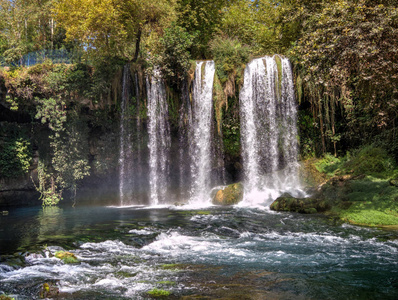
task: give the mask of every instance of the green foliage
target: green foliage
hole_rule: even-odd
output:
[[[235,124],[229,124],[225,122],[223,124],[223,140],[225,152],[232,157],[238,157],[240,154],[240,127]]]
[[[217,36],[210,43],[210,49],[214,60],[216,64],[216,71],[220,82],[224,85],[228,80],[233,79],[233,83],[236,77],[240,77],[244,69],[245,65],[250,59],[250,48],[239,41],[235,39],[232,39],[227,37]]]
[[[394,3],[386,1],[382,4],[376,1],[361,0],[357,1],[297,1],[292,4],[285,14],[286,24],[291,22],[299,24],[300,29],[295,34],[298,38],[296,43],[289,55],[296,62],[296,72],[301,84],[301,93],[311,104],[311,110],[315,116],[322,142],[322,152],[330,151],[328,144],[333,145],[336,154],[336,145],[341,141],[352,145],[357,144],[370,143],[375,135],[383,131],[394,128],[397,121],[397,114],[398,94],[396,88],[398,84],[398,79],[395,75],[398,71],[398,56],[392,54],[391,49],[397,48],[396,32],[398,28],[398,7]]]
[[[319,141],[317,132],[317,128],[314,125],[314,117],[305,110],[299,110],[298,115],[298,126],[300,134],[299,136],[300,142],[299,141],[301,157],[304,159],[308,158],[315,157],[316,153],[320,153],[320,151],[317,151],[317,145],[319,145]]]
[[[350,174],[354,176],[363,175],[370,175],[382,178],[386,178],[391,177],[396,166],[393,158],[383,149],[370,144],[369,146],[365,146],[354,151],[341,158],[337,158],[330,154],[325,154],[322,159],[318,160],[315,165],[318,171],[324,173],[330,177],[337,175],[341,175]]]
[[[171,293],[168,291],[160,289],[155,288],[151,290],[146,293],[152,297],[159,298],[163,297],[167,297],[170,296]]]
[[[71,189],[74,194],[76,194],[77,186],[77,182],[89,174],[89,169],[87,156],[88,150],[88,130],[83,120],[79,119],[75,111],[71,111],[67,114],[65,102],[59,98],[41,99],[36,98],[37,103],[38,101],[36,118],[41,120],[42,123],[47,123],[52,132],[49,137],[51,153],[51,161],[40,159],[38,169],[39,187],[36,189],[41,193],[41,197],[44,206],[51,205],[56,205],[62,198],[62,194],[65,189]]]
[[[170,27],[166,28],[164,34],[160,40],[161,50],[154,58],[154,64],[161,67],[163,77],[173,83],[178,83],[185,78],[190,67],[190,54],[189,49],[192,45],[195,36],[188,33],[186,29],[173,23]]]
[[[226,13],[227,9],[234,1],[224,0],[204,0],[200,1],[192,0],[177,0],[177,4],[175,9],[177,16],[177,24],[187,29],[186,30],[191,34],[196,36],[192,49],[192,56],[196,58],[201,59],[208,57],[209,52],[208,49],[208,44],[216,32],[219,25],[221,24],[223,16]]]
[[[229,6],[225,14],[223,14],[221,24],[219,25],[218,32],[226,36],[240,40],[245,44],[251,47],[255,55],[273,54],[277,53],[284,54],[289,47],[292,37],[285,34],[287,26],[279,21],[283,13],[289,5],[286,1],[278,1],[277,5],[275,1],[269,0],[256,1],[250,0],[241,0],[239,1],[233,1],[231,6]]]
[[[331,177],[335,175],[337,170],[341,167],[341,159],[338,158],[328,153],[327,153],[320,160],[319,159],[315,165],[317,170],[322,173],[324,173]]]
[[[76,92],[80,95],[83,96],[87,96],[89,91],[92,84],[91,79],[93,75],[93,68],[90,66],[86,64],[80,63],[77,64],[72,66],[72,67],[69,74],[68,75],[68,83],[69,91],[72,92]]]
[[[26,134],[22,129],[18,128],[11,128],[5,124],[2,124],[0,134],[2,137],[0,140],[0,176],[8,178],[14,178],[27,173],[32,162],[32,153],[31,144]]]
[[[366,174],[381,177],[385,177],[391,175],[395,165],[394,161],[388,154],[384,149],[370,145],[371,146],[366,146],[359,150],[353,152],[353,154],[349,157],[348,161],[344,164],[344,168],[348,173],[352,173],[354,175]]]
[[[136,61],[140,50],[141,40],[149,37],[153,35],[157,36],[159,28],[164,29],[174,18],[174,1],[159,0],[147,1],[133,0],[117,1],[104,0],[94,4],[89,0],[80,1],[66,0],[62,0],[54,2],[54,11],[57,22],[57,24],[65,29],[67,41],[78,41],[81,48],[85,49],[85,54],[89,57],[96,59],[100,59],[112,57]]]
[[[58,137],[60,132],[64,131],[63,125],[66,121],[67,118],[66,113],[66,104],[64,99],[58,98],[54,98],[44,99],[36,98],[36,102],[38,103],[37,108],[37,113],[35,118],[40,120],[43,124],[48,123],[49,128],[55,132],[55,136]]]

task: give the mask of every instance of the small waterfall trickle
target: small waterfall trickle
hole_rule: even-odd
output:
[[[215,69],[214,61],[206,61],[204,62],[198,62],[196,66],[194,83],[193,83],[192,106],[192,112],[190,118],[190,133],[189,131],[190,147],[189,149],[191,161],[191,192],[190,203],[205,203],[209,198],[210,187],[211,179],[212,147],[211,130],[212,126],[213,88],[213,84]]]
[[[148,144],[149,152],[149,169],[150,199],[150,205],[156,205],[165,203],[168,188],[169,170],[169,155],[171,143],[170,130],[168,119],[168,108],[166,98],[165,86],[162,79],[159,71],[155,70],[150,80],[147,76],[146,82],[147,86],[148,104],[148,130],[149,140]]]
[[[133,181],[132,183],[133,178],[131,175],[133,172],[133,160],[131,134],[131,122],[129,110],[130,92],[130,69],[129,65],[125,65],[123,71],[123,78],[122,93],[121,106],[120,129],[120,137],[119,160],[119,189],[120,205],[124,205],[129,204],[131,197],[132,189]]]
[[[288,191],[293,194],[298,193],[300,187],[297,172],[297,129],[296,125],[297,117],[297,111],[295,102],[293,81],[291,68],[288,59],[276,56],[254,59],[248,64],[244,72],[244,83],[239,95],[240,109],[241,138],[245,188],[245,204],[254,204],[263,203],[275,198],[283,192]],[[280,62],[278,71],[278,61]]]

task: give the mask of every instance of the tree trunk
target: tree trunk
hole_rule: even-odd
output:
[[[142,29],[140,26],[137,33],[135,48],[135,54],[133,60],[133,62],[136,62],[138,58],[140,47],[140,42],[142,33]]]

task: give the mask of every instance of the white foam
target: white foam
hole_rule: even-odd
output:
[[[144,229],[133,229],[128,232],[131,233],[132,233],[140,235],[150,235],[156,232]]]

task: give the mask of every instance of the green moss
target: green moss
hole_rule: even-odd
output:
[[[170,296],[171,293],[168,291],[160,289],[155,288],[155,289],[152,290],[147,292],[147,294],[153,297],[157,298],[166,297]]]
[[[16,299],[9,296],[2,294],[4,295],[0,295],[0,300],[14,300]]]
[[[345,221],[349,222],[349,223],[358,225],[375,226],[394,225],[398,225],[398,216],[397,212],[385,212],[373,209],[368,209],[360,207],[356,204],[350,207],[347,211],[342,211],[340,214],[340,218]]]
[[[213,92],[213,99],[215,115],[216,120],[217,124],[217,129],[218,135],[222,136],[221,132],[222,126],[223,113],[223,109],[226,105],[227,104],[226,97],[223,91],[221,83],[218,78],[217,74],[216,73],[214,77]]]
[[[166,285],[176,285],[176,282],[172,281],[160,281],[156,283],[159,283],[157,284]]]
[[[167,270],[177,270],[181,268],[181,264],[164,264],[160,266],[162,267],[160,268]]]
[[[195,214],[200,215],[210,215],[210,212],[208,211],[196,211]]]
[[[64,263],[69,264],[78,263],[79,261],[75,255],[73,253],[65,251],[58,251],[55,253],[55,257],[61,259]]]
[[[234,205],[242,201],[243,197],[243,187],[242,183],[236,183],[227,186],[223,189],[218,190],[214,197],[212,201],[213,204],[218,205]]]

